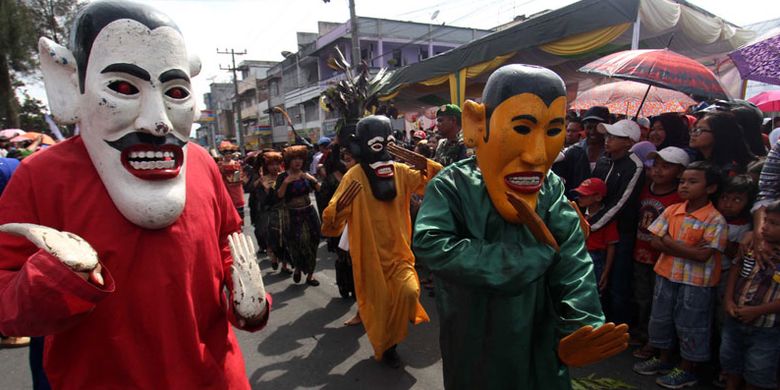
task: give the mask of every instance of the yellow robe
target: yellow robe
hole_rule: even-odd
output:
[[[412,229],[410,215],[410,198],[413,193],[422,193],[429,178],[435,175],[442,166],[428,159],[428,176],[399,163],[394,163],[395,181],[397,196],[391,201],[379,201],[373,196],[368,179],[360,165],[356,165],[345,174],[337,190],[323,213],[322,234],[328,236],[338,236],[347,222],[350,253],[352,258],[354,282],[358,305],[362,321],[375,353],[375,359],[380,360],[386,350],[402,341],[408,335],[408,322],[416,324],[429,321],[428,315],[419,302],[419,281],[414,268],[415,258],[410,248]],[[350,205],[337,214],[336,204],[351,181],[358,181],[363,187]]]

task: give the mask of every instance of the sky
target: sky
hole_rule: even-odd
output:
[[[279,61],[283,59],[281,51],[297,51],[296,32],[317,32],[317,21],[344,22],[349,18],[348,0],[330,0],[328,4],[321,0],[135,0],[151,5],[172,17],[182,31],[190,51],[200,56],[203,66],[201,74],[193,80],[196,96],[206,93],[211,82],[229,82],[232,74],[219,68],[230,65],[230,55],[217,55],[217,50],[247,51],[246,55],[237,57],[236,63],[245,59]],[[574,2],[573,0],[436,0],[355,0],[357,15],[362,16],[488,29],[511,20],[517,15],[529,15],[542,10],[559,8]],[[689,0],[694,4],[738,25],[744,25],[780,17],[780,6],[776,0]],[[46,102],[42,86],[39,82],[29,87],[29,93]]]

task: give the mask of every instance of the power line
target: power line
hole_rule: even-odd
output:
[[[240,151],[242,155],[245,154],[245,149],[244,134],[242,130],[243,127],[241,115],[240,96],[238,90],[238,83],[236,71],[235,56],[247,55],[247,51],[237,52],[233,49],[223,51],[217,50],[217,54],[231,55],[232,65],[231,67],[223,67],[221,64],[219,69],[232,71],[235,95],[234,106],[234,111],[237,117],[237,126],[236,130]]]

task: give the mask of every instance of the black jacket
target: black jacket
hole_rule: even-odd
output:
[[[617,218],[618,229],[621,234],[628,234],[635,233],[637,228],[638,204],[638,199],[644,180],[644,167],[640,158],[630,151],[624,158],[613,160],[607,156],[602,156],[596,163],[592,176],[604,180],[607,185],[607,196],[603,201],[605,206],[589,219],[593,231],[600,229],[610,221]]]

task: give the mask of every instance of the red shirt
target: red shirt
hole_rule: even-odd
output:
[[[113,204],[88,155],[80,137],[74,137],[26,159],[16,171],[0,200],[0,223],[17,222],[34,223],[77,234],[93,245],[103,266],[105,288],[99,288],[83,280],[51,255],[39,250],[25,239],[0,233],[0,332],[10,335],[46,335],[44,367],[53,389],[118,389],[123,388],[164,389],[249,389],[244,361],[229,320],[234,322],[231,306],[223,293],[232,262],[226,235],[240,230],[239,219],[225,189],[216,165],[202,148],[190,141],[187,154],[186,205],[179,219],[168,227],[156,230],[144,229],[126,220]]]
[[[673,204],[682,202],[676,190],[677,189],[665,194],[656,194],[650,188],[650,183],[643,188],[639,198],[639,219],[634,254],[634,260],[641,263],[654,265],[659,257],[660,253],[652,248],[650,244],[654,236],[648,231],[648,227],[662,214],[665,208]]]
[[[241,178],[241,166],[239,162],[234,160],[230,160],[220,165],[220,171],[233,204],[237,208],[243,207],[245,204],[243,185]]]
[[[591,231],[586,242],[586,247],[588,251],[605,250],[609,244],[613,244],[619,242],[619,234],[617,228],[617,221],[613,219],[606,225],[600,229],[595,231]]]

